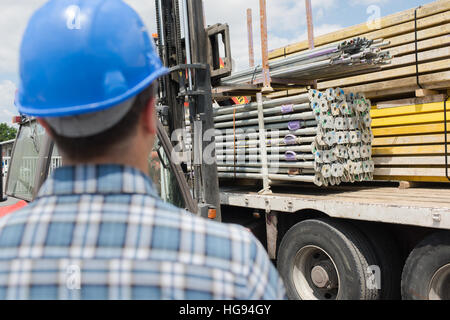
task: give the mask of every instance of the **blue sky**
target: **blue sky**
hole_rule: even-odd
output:
[[[14,94],[19,81],[18,72],[18,56],[21,37],[27,22],[32,13],[46,1],[44,0],[0,0],[0,10],[2,17],[0,21],[0,122],[10,123],[12,116],[17,113],[16,109],[13,104]],[[368,21],[370,14],[366,10],[371,6],[375,5],[380,11],[381,17],[432,2],[428,0],[312,0],[315,34],[320,35]],[[259,0],[204,0],[206,21],[210,25],[217,23],[226,23],[230,24],[232,53],[236,69],[247,68],[248,60],[246,14],[246,8],[253,8],[253,28],[256,63],[260,61],[259,32]],[[268,16],[269,49],[274,49],[306,39],[306,21],[304,5],[304,0],[267,0]],[[154,0],[125,0],[142,16],[144,21],[152,33],[155,29]]]

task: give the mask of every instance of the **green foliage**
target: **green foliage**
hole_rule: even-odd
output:
[[[0,123],[0,142],[15,139],[17,133],[17,129],[8,125],[7,123]]]

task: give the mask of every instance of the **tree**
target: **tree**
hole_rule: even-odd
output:
[[[8,125],[7,123],[0,123],[0,142],[15,139],[17,133],[17,129]]]

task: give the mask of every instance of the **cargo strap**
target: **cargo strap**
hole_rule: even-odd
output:
[[[415,58],[416,76],[416,80],[417,84],[420,89],[423,89],[422,85],[420,84],[419,75],[418,48],[418,36],[417,31],[418,33],[417,26],[417,10],[421,8],[421,6],[420,6],[415,9],[414,17],[414,21],[415,29],[414,27],[415,37]]]

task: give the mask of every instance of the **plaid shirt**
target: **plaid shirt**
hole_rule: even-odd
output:
[[[158,196],[149,178],[136,169],[115,165],[59,167],[42,187],[36,200],[26,207],[0,219],[0,299],[280,299],[285,298],[283,283],[262,246],[253,235],[241,226],[219,223],[195,216],[162,201]]]

